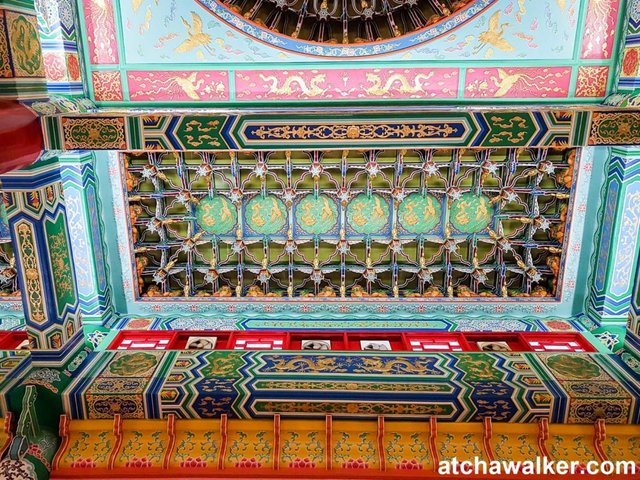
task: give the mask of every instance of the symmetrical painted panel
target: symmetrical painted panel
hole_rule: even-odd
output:
[[[204,421],[177,419],[173,416],[160,420],[71,420],[63,418],[60,429],[61,445],[53,465],[53,475],[67,478],[100,478],[107,469],[116,477],[135,469],[146,476],[256,476],[267,478],[273,475],[308,476],[329,475],[333,478],[351,478],[374,479],[406,477],[421,478],[442,475],[441,461],[487,461],[512,462],[514,474],[523,473],[540,458],[546,457],[552,461],[563,461],[581,466],[603,462],[636,459],[640,453],[640,435],[636,426],[607,424],[601,420],[592,425],[557,425],[544,421],[537,424],[507,424],[489,421],[462,424],[439,422],[434,418],[406,421],[381,416],[375,419],[357,421],[340,419],[328,415],[324,418],[293,419],[276,416],[269,419],[230,419],[226,417]],[[632,476],[640,470],[640,466],[630,461],[626,473]],[[124,457],[128,462],[115,461]]]
[[[124,160],[139,295],[146,297],[359,297],[560,297],[559,285],[570,195],[573,184],[577,151],[515,150],[435,152],[431,150],[370,150],[362,152],[258,152],[254,154],[167,154],[125,155]]]
[[[640,111],[607,109],[591,111],[544,109],[494,109],[469,112],[445,110],[405,111],[386,109],[372,114],[344,110],[330,111],[309,110],[302,113],[242,113],[234,115],[199,111],[184,115],[168,112],[119,114],[107,112],[42,116],[46,148],[53,150],[68,149],[112,150],[205,151],[249,149],[292,150],[320,148],[324,149],[412,147],[430,148],[435,147],[561,147],[591,145],[632,145],[640,143]]]
[[[249,352],[210,352],[186,351],[182,352],[102,352],[87,372],[82,374],[65,392],[65,410],[74,418],[112,418],[115,412],[126,418],[160,418],[174,412],[179,418],[215,418],[225,413],[238,418],[269,417],[276,413],[320,418],[329,412],[335,416],[366,417],[434,416],[447,421],[475,421],[487,416],[498,422],[533,422],[542,417],[549,417],[569,423],[592,423],[599,417],[610,423],[640,423],[640,377],[613,356],[598,354],[394,354],[336,353],[332,354]]]
[[[341,16],[341,3],[304,2],[283,7],[269,2],[228,3],[215,0],[156,3],[149,0],[118,2],[111,0],[83,0],[84,34],[88,48],[86,67],[91,71],[91,97],[103,105],[130,101],[150,104],[174,102],[247,103],[318,101],[497,99],[544,99],[551,101],[573,98],[596,101],[609,92],[609,71],[614,69],[616,34],[620,0],[513,2],[509,0],[468,0],[461,2],[406,4],[399,2],[372,2],[361,15],[356,13],[365,7],[356,2]],[[366,67],[343,63],[346,59],[370,61]]]
[[[196,313],[205,315],[212,313],[225,316],[241,315],[241,319],[254,313],[265,314],[275,319],[282,319],[294,315],[303,314],[304,317],[310,320],[321,315],[323,319],[340,319],[346,316],[355,321],[364,315],[370,320],[375,318],[383,321],[391,313],[394,318],[411,319],[412,314],[435,313],[443,314],[448,317],[449,314],[458,316],[458,314],[474,312],[538,317],[542,314],[547,317],[552,315],[572,315],[575,289],[581,272],[579,271],[579,259],[582,255],[580,247],[587,203],[587,190],[584,187],[588,184],[594,162],[590,153],[583,155],[579,164],[579,173],[575,178],[576,195],[574,200],[574,207],[566,211],[566,219],[572,226],[572,232],[575,232],[568,239],[561,238],[564,231],[561,229],[553,234],[559,237],[551,241],[559,244],[560,240],[567,245],[564,273],[560,275],[559,280],[562,284],[562,298],[547,297],[549,293],[545,293],[545,297],[540,296],[543,290],[537,288],[532,298],[527,299],[524,303],[519,297],[505,298],[502,295],[502,289],[492,293],[490,291],[485,292],[479,283],[480,289],[485,293],[478,297],[480,291],[476,292],[470,285],[466,285],[457,293],[465,293],[458,295],[459,302],[452,301],[453,299],[446,299],[435,298],[436,289],[432,289],[433,292],[424,292],[425,296],[420,298],[405,297],[404,289],[398,286],[398,294],[403,294],[403,298],[395,298],[391,286],[387,293],[380,295],[380,293],[374,291],[381,288],[375,282],[373,278],[371,292],[367,288],[358,289],[358,301],[353,301],[353,299],[341,299],[339,274],[339,269],[333,272],[323,272],[323,274],[337,283],[332,293],[334,298],[329,298],[323,290],[331,285],[319,285],[321,292],[317,292],[318,298],[311,297],[311,294],[315,297],[315,285],[312,280],[314,251],[314,243],[309,241],[318,236],[316,233],[305,233],[300,227],[291,228],[292,241],[288,240],[288,229],[281,226],[284,233],[276,232],[261,234],[248,226],[244,227],[241,238],[245,245],[242,252],[245,257],[246,268],[253,268],[254,263],[257,269],[255,273],[252,272],[245,273],[249,282],[241,292],[242,295],[249,295],[248,289],[255,280],[257,284],[252,287],[250,298],[239,298],[234,293],[235,282],[228,286],[223,279],[235,279],[238,273],[235,264],[226,265],[228,255],[233,255],[231,248],[237,244],[237,228],[234,226],[238,220],[243,226],[246,222],[243,219],[250,216],[256,212],[251,213],[253,207],[250,206],[248,211],[243,207],[242,212],[238,213],[236,206],[232,204],[232,208],[229,209],[231,216],[228,221],[231,222],[227,229],[222,234],[207,234],[201,227],[197,227],[199,234],[195,241],[189,243],[194,243],[195,249],[188,249],[189,252],[179,253],[179,258],[171,264],[167,272],[169,276],[164,273],[164,270],[157,275],[157,278],[160,282],[158,285],[153,282],[157,270],[163,270],[159,262],[163,261],[161,257],[157,257],[151,253],[155,249],[153,244],[148,242],[157,237],[160,230],[174,233],[168,234],[167,239],[175,238],[172,240],[175,243],[174,253],[181,249],[182,241],[175,240],[176,233],[185,237],[186,233],[175,229],[179,228],[180,223],[171,222],[165,225],[158,224],[156,233],[150,231],[141,236],[143,232],[146,232],[149,222],[155,217],[164,218],[162,213],[145,212],[142,208],[138,209],[138,200],[136,200],[135,205],[129,205],[127,198],[124,194],[127,189],[134,188],[138,180],[134,177],[142,174],[142,170],[149,170],[147,173],[154,173],[148,169],[141,169],[143,165],[137,167],[138,172],[129,178],[125,175],[118,157],[114,155],[108,169],[104,167],[104,174],[112,178],[111,188],[114,196],[113,219],[108,222],[107,228],[118,232],[117,243],[113,243],[113,251],[118,250],[121,263],[122,283],[115,289],[120,291],[119,295],[125,295],[129,314],[150,315],[160,314],[178,314],[180,311],[192,315]],[[277,280],[285,283],[281,289],[274,283],[271,288],[280,292],[270,292],[266,298],[264,290],[260,288],[261,303],[257,304],[253,298],[258,292],[254,290],[261,284],[257,279],[262,269],[262,259],[264,255],[262,251],[264,245],[263,239],[273,237],[281,243],[272,245],[273,252],[282,251],[288,242],[293,244],[297,241],[302,242],[299,247],[309,261],[307,267],[309,270],[306,274],[298,272],[293,275],[297,275],[294,288],[296,295],[289,296],[286,267],[283,271],[273,272],[273,279],[270,276],[265,277],[271,283]],[[389,250],[389,246],[394,242],[402,245],[401,238],[416,238],[419,234],[424,238],[425,246],[433,244],[437,250],[439,248],[434,242],[437,237],[442,239],[444,237],[423,233],[423,234],[412,233],[398,227],[396,237],[393,237],[390,224],[385,235],[388,235],[386,242],[381,240],[380,234],[358,233],[349,226],[345,227],[345,241],[347,243],[347,233],[352,242],[357,236],[359,244],[353,246],[358,251],[365,248],[373,249],[375,255],[371,255],[372,270],[374,269],[374,262],[379,262],[376,260],[385,250]],[[216,241],[221,253],[220,258],[216,259],[216,264],[212,267],[209,260],[206,261],[197,260],[197,251],[207,250],[206,245],[210,245],[206,238],[221,237]],[[339,152],[327,153],[327,159],[333,159],[327,164],[329,168],[324,175],[321,171],[318,172],[318,185],[323,185],[323,188],[330,188],[324,179],[320,182],[321,178],[338,174],[338,168],[342,154]],[[184,278],[181,285],[174,282],[182,274],[174,275],[183,267],[187,257],[180,257],[180,255],[192,255],[194,264],[202,265],[198,271],[194,268],[190,274],[190,280],[186,283]],[[309,168],[314,165],[312,159],[304,163],[303,160],[296,161],[293,170],[296,183],[299,176],[304,175],[310,182],[314,179]],[[357,279],[356,277],[361,276],[367,269],[366,255],[360,253],[355,258],[361,257],[361,273],[348,273],[348,283],[345,283],[345,295],[352,294],[351,284]],[[389,177],[389,173],[382,174],[385,170],[395,168],[395,161],[378,163],[379,175],[372,179],[374,186],[381,186],[380,182]],[[450,276],[446,278],[453,278],[452,276],[459,275],[452,271],[450,273],[447,269],[438,269],[436,265],[433,266],[426,265],[428,256],[425,256],[425,274],[429,268],[435,268],[434,272],[429,273],[432,278],[439,278],[437,283],[444,279],[444,275]],[[135,218],[137,241],[149,243],[146,248],[141,244],[136,249],[137,256],[131,246],[133,233],[127,218],[134,214]],[[196,172],[202,161],[197,161],[193,171],[186,167],[185,172],[189,171],[190,181],[196,181],[198,189],[204,189],[208,191],[207,183],[203,178],[196,178]],[[243,159],[241,167],[245,175],[251,173],[256,168],[256,159],[250,155],[246,159],[244,154],[241,157]],[[460,239],[466,242],[466,238],[475,234],[454,232],[454,227],[449,227],[452,243],[461,246]],[[363,181],[369,176],[365,167],[367,163],[363,156],[355,165],[359,165],[359,181]],[[211,284],[203,283],[203,279],[211,269],[215,275],[208,275],[208,277],[218,283],[218,288],[226,287],[219,292],[211,290]],[[211,183],[214,192],[219,188],[222,193],[231,191],[225,187],[222,177],[219,180],[215,174],[216,181]],[[481,247],[491,249],[491,245],[495,244],[497,240],[485,235],[480,236],[487,241],[480,241],[477,245]],[[331,252],[337,249],[337,243],[340,243],[340,230],[338,227],[331,227],[335,230],[331,238],[335,237],[336,244],[329,245]],[[229,158],[227,154],[206,157],[207,159],[220,159],[213,162],[212,166],[216,168],[226,167],[221,163],[217,165],[216,162]],[[275,181],[273,175],[282,170],[282,165],[269,174],[268,167],[265,171],[264,179],[273,183]],[[146,260],[148,265],[135,265],[136,256],[145,257],[146,251],[154,258]],[[160,155],[153,158],[166,159],[164,166],[160,168],[168,168],[173,157],[173,165],[175,166],[175,156]],[[437,289],[437,297],[445,297],[449,295],[449,289],[443,282],[440,288]],[[270,258],[266,271],[277,263],[284,263],[285,267],[289,260],[276,260],[275,252],[273,258]],[[296,215],[291,216],[287,213],[286,218],[299,225],[305,212],[302,209],[297,211],[300,213],[300,219],[297,220]],[[431,203],[434,210],[440,205],[441,213],[450,211],[450,207],[454,206],[444,205],[440,202]],[[349,225],[351,220],[356,221],[353,217],[354,212],[350,221],[347,205],[344,208],[340,206],[340,211],[344,210],[344,222]],[[356,268],[358,265],[352,263],[352,254],[349,251],[345,255],[345,265]],[[175,297],[175,295],[181,295],[189,282],[188,291],[191,292],[192,297],[180,299]],[[393,210],[395,213],[403,201],[386,204],[390,213]],[[169,198],[174,210],[181,205],[178,201],[180,199],[175,195]],[[415,267],[416,271],[408,275],[417,275],[421,268],[419,260],[420,254],[413,261],[417,262]],[[365,192],[366,185],[353,193],[347,200],[354,200],[351,198]],[[403,154],[408,160],[416,158],[417,153],[407,151]],[[164,261],[169,262],[172,254],[170,250],[163,250],[162,254],[166,257]],[[301,159],[307,158],[301,153],[291,153],[291,159]],[[154,174],[156,181],[164,188],[170,185]],[[465,185],[466,191],[471,191],[470,186],[473,178],[468,175]],[[194,212],[187,220],[195,225],[199,225]],[[142,293],[150,296],[140,298],[139,278],[142,278]],[[542,271],[551,274],[551,268],[543,262]],[[287,154],[273,154],[274,159],[280,158],[284,162]],[[517,221],[513,225],[520,225],[521,227],[528,228],[529,223]],[[376,273],[376,277],[389,275],[394,272],[387,271],[386,273],[381,271]],[[455,296],[459,279],[455,279],[456,285],[452,284],[451,290]],[[568,167],[556,171],[555,176],[565,178],[561,170],[567,170]],[[414,181],[421,175],[420,169],[413,171]],[[407,246],[405,255],[409,254],[414,255],[413,247]],[[328,269],[331,265],[322,265],[319,260],[318,270],[322,272],[322,268]],[[145,180],[145,184],[150,188],[153,186],[153,179]],[[410,212],[398,211],[398,214],[394,213],[395,223],[401,219],[395,217],[403,212],[408,215]],[[176,278],[165,284],[167,288],[164,292],[163,279]],[[181,199],[187,195],[188,190],[187,186],[178,190],[186,190],[180,197]],[[204,158],[190,154],[184,158],[200,159]],[[255,193],[260,186],[250,185],[250,190]],[[191,289],[204,290],[195,297]],[[471,163],[468,166],[464,166],[465,161],[460,163],[463,171],[467,171]],[[414,170],[408,166],[402,175],[410,175],[410,170]],[[405,261],[401,254],[397,257],[397,261],[403,264]],[[548,253],[544,255],[560,256],[556,254],[562,251],[554,249],[555,253]],[[536,235],[549,235],[537,228]],[[306,281],[306,286],[295,287],[300,281]],[[195,202],[188,202],[189,208],[197,208]],[[551,222],[559,226],[560,216]],[[490,182],[491,174],[486,175],[487,187]],[[431,187],[441,189],[445,182]],[[289,200],[277,198],[275,203],[284,202]],[[251,260],[246,256],[249,253],[258,260]],[[362,243],[362,238],[370,237],[369,242]],[[306,295],[302,296],[298,290],[307,290]],[[215,296],[220,298],[204,297],[204,295],[211,295],[215,292]],[[429,185],[438,178],[436,174],[429,182]],[[294,250],[294,264],[299,263]],[[467,269],[474,269],[471,259]],[[195,194],[191,196],[193,199],[200,198],[200,194]],[[464,213],[456,212],[454,216],[459,214],[462,221]],[[573,178],[569,176],[566,178],[569,185]],[[285,190],[289,188],[293,191],[293,186],[287,187],[284,179]],[[507,254],[510,263],[513,259],[510,253]],[[300,194],[297,200],[298,203],[304,195]],[[430,226],[435,232],[437,224]],[[233,212],[236,213],[236,221],[233,221]],[[381,268],[387,265],[384,262],[379,265]],[[554,289],[553,282],[547,288]],[[525,217],[516,213],[516,218]],[[461,275],[470,275],[470,272],[461,273]],[[552,262],[552,266],[555,268],[559,266]],[[284,206],[286,213],[290,207]],[[336,216],[339,209],[336,204]],[[141,277],[138,275],[138,268],[141,272]],[[443,250],[443,255],[450,250]],[[141,194],[148,196],[150,192]],[[566,201],[566,193],[562,195]],[[513,267],[520,271],[521,267]],[[247,197],[245,200],[247,202],[251,199]],[[565,221],[564,214],[561,222]],[[507,289],[516,288],[507,286]],[[522,264],[527,265],[527,260]],[[264,156],[266,152],[259,154]],[[245,160],[251,160],[249,164]],[[176,191],[176,194],[180,194],[180,191]],[[425,291],[429,285],[425,285]],[[284,295],[286,298],[278,298]],[[460,202],[455,203],[458,207]],[[201,221],[207,220],[202,217]],[[255,226],[260,230],[262,227]],[[147,291],[150,287],[152,292]],[[262,160],[269,160],[265,157]],[[338,260],[334,259],[333,264]],[[375,208],[375,198],[373,204]],[[133,210],[128,207],[133,206]],[[200,212],[203,216],[205,212]],[[460,194],[464,193],[461,189]],[[166,176],[167,179],[172,177]],[[538,253],[535,254],[537,259]],[[383,202],[380,207],[382,209]],[[531,288],[537,287],[534,285]]]

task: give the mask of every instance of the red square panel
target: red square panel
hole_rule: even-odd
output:
[[[464,351],[464,349],[458,338],[452,337],[417,337],[411,338],[408,338],[411,351],[426,352],[459,352]]]
[[[557,340],[546,339],[542,340],[529,340],[528,343],[532,350],[536,352],[584,352],[586,351],[579,342],[572,340]]]
[[[282,350],[284,347],[284,338],[280,336],[249,336],[251,335],[243,336],[239,335],[234,339],[233,346],[233,350]]]

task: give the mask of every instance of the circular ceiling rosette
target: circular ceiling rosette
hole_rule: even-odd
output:
[[[199,0],[200,4],[221,20],[245,34],[269,45],[287,51],[314,56],[333,57],[362,57],[390,53],[417,46],[452,31],[493,4],[498,0]]]

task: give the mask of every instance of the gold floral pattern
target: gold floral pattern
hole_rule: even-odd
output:
[[[445,138],[458,132],[455,128],[446,123],[439,122],[433,123],[421,122],[419,123],[394,124],[378,123],[356,124],[330,123],[318,125],[305,125],[307,124],[274,126],[263,125],[253,129],[252,134],[263,140],[306,140],[310,139],[319,140],[342,140],[346,139],[357,140],[377,140],[409,138],[413,139],[428,138]]]
[[[167,424],[163,421],[153,421],[140,425],[148,428],[136,430],[125,430],[123,437],[123,446],[119,455],[116,459],[115,465],[127,468],[149,468],[153,467],[158,468],[162,467],[168,439],[167,438],[166,427],[164,430],[151,428],[154,423],[164,426]]]
[[[609,66],[580,66],[578,69],[578,74],[575,95],[577,97],[602,97],[606,95],[607,83],[609,75]]]
[[[210,429],[203,429],[195,428],[192,430],[178,430],[176,433],[176,445],[171,458],[170,467],[183,468],[194,468],[217,467],[217,462],[220,445],[220,429],[213,427]],[[190,422],[186,428],[199,426],[201,423]]]
[[[638,120],[638,114],[633,112],[593,112],[588,144],[591,145],[640,144],[640,123]]]
[[[326,454],[325,450],[326,438],[324,431],[310,431],[296,428],[295,430],[286,430],[281,433],[281,439],[282,451],[280,459],[280,468],[325,468],[326,465],[325,460]]]
[[[229,432],[227,448],[225,458],[225,466],[228,468],[270,468],[273,464],[273,431],[269,431],[260,429],[256,430],[249,428],[234,430]]]
[[[27,295],[27,299],[29,306],[29,311],[30,320],[39,324],[43,324],[46,320],[44,305],[44,292],[42,283],[40,267],[38,263],[34,232],[32,225],[26,222],[19,222],[16,227],[18,235],[18,243],[22,265],[21,271]]]
[[[333,451],[333,458],[334,466],[345,469],[378,469],[379,465],[377,435],[377,431],[363,431],[359,434],[355,432],[341,430],[340,422],[334,422]]]
[[[66,118],[62,119],[62,123],[64,138],[64,148],[69,150],[87,148],[88,144],[94,149],[106,149],[121,150],[127,147],[125,139],[125,118],[103,118]]]
[[[92,78],[94,98],[97,102],[104,101],[123,101],[121,73],[118,71],[92,71]]]

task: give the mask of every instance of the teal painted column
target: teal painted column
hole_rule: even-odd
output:
[[[77,289],[79,300],[79,306],[85,331],[89,326],[102,326],[113,316],[113,311],[105,257],[98,193],[97,180],[94,169],[94,153],[86,151],[81,152],[68,152],[59,157],[61,177],[63,185],[67,215],[72,246],[73,264],[77,281]]]
[[[640,256],[640,147],[616,147],[611,149],[611,157],[609,161],[603,206],[601,212],[601,222],[597,242],[597,248],[588,307],[588,313],[591,318],[600,324],[600,328],[593,330],[593,334],[614,351],[620,348],[624,339],[625,327],[631,312],[635,280],[638,274],[638,260]]]
[[[72,263],[72,252],[67,213],[60,168],[57,158],[41,160],[26,168],[0,176],[3,187],[3,196],[16,262],[27,330],[34,352],[34,357],[46,361],[58,361],[64,358],[70,349],[79,344],[82,339],[81,324],[75,274]]]

